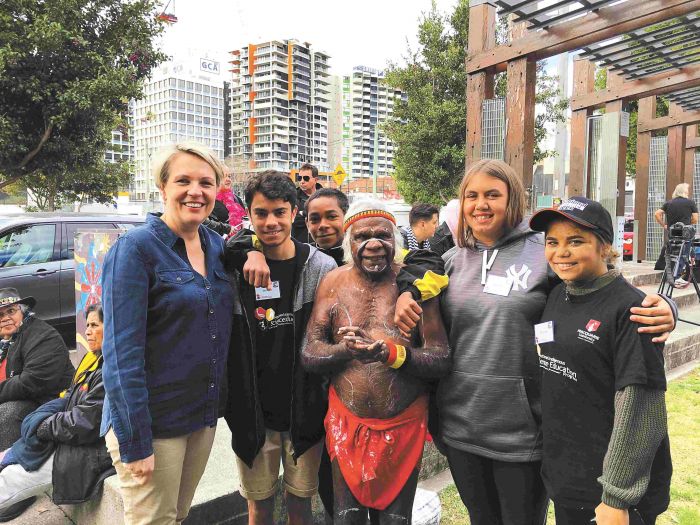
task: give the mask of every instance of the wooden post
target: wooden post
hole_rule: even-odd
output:
[[[686,131],[686,147],[684,155],[685,155],[685,172],[686,182],[690,183],[691,197],[693,197],[694,191],[695,160],[696,148],[688,148],[688,144],[695,141],[698,137],[698,125],[695,124],[687,126]]]
[[[637,242],[638,250],[638,263],[646,259],[647,219],[649,191],[649,168],[650,146],[651,132],[638,133],[637,140],[636,172],[635,187],[635,204],[634,215],[639,225]],[[638,114],[640,119],[650,119],[655,115],[656,107],[656,101],[655,97],[650,97],[639,100],[639,112]]]
[[[666,198],[670,199],[677,185],[684,182],[688,182],[685,176],[685,159],[686,125],[676,125],[668,128],[668,147],[667,166],[666,189]],[[677,116],[684,111],[681,107],[671,102],[669,109],[669,115]]]
[[[466,96],[467,104],[466,127],[466,169],[475,161],[481,159],[482,141],[482,104],[488,98],[493,98],[494,84],[494,74],[490,71],[480,71],[467,76]],[[468,56],[464,67],[468,66],[470,56],[495,47],[495,34],[496,10],[494,6],[486,3],[470,6],[469,18]]]
[[[616,208],[618,216],[624,216],[625,206],[626,159],[627,149],[627,137],[620,133],[619,137],[617,167],[617,199]],[[620,114],[627,109],[627,102],[623,100],[606,103],[606,113],[611,113],[616,112]],[[620,86],[623,81],[622,77],[612,72],[608,72],[607,77],[607,88],[614,88]]]
[[[571,125],[570,162],[568,196],[587,196],[587,189],[584,185],[587,168],[586,163],[587,137],[587,122],[591,112],[587,107],[580,110],[572,112]],[[573,90],[574,95],[581,95],[590,93],[594,91],[594,84],[595,64],[587,60],[574,59]]]
[[[525,187],[528,188],[532,187],[534,146],[536,63],[525,58],[509,61],[507,68],[506,128],[505,147],[505,162],[511,166],[521,178]]]

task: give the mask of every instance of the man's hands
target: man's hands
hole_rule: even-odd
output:
[[[596,520],[597,525],[629,525],[629,517],[628,510],[624,509],[617,509],[609,506],[601,502],[595,510]]]
[[[366,331],[356,326],[347,326],[339,328],[338,334],[343,336],[343,343],[353,358],[358,360],[363,363],[381,362],[382,363],[386,362],[388,358],[388,349],[382,340],[374,340],[370,338]]]
[[[124,467],[130,472],[135,481],[141,485],[147,484],[150,480],[152,476],[155,464],[154,456],[152,453],[151,455],[143,459],[128,463],[123,463]]]
[[[244,278],[251,286],[258,287],[264,287],[271,291],[272,287],[272,283],[270,277],[270,270],[265,258],[264,254],[256,250],[248,251],[247,260],[243,267],[243,274]]]
[[[659,343],[666,341],[675,327],[675,323],[672,310],[668,303],[657,294],[645,296],[641,307],[634,307],[630,309],[631,315],[630,320],[646,326],[638,327],[638,332],[642,333],[661,334],[651,340],[654,342]]]
[[[408,336],[412,329],[416,327],[423,310],[419,304],[414,300],[412,294],[409,292],[404,292],[399,297],[396,304],[394,322],[404,336]]]

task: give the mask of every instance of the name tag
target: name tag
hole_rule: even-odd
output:
[[[280,294],[279,281],[272,281],[272,290],[269,290],[265,287],[255,287],[256,300],[259,301],[280,298]]]
[[[553,326],[553,321],[548,321],[548,322],[537,324],[535,326],[535,340],[537,344],[552,342],[554,341]]]
[[[512,287],[512,280],[508,277],[493,275],[489,275],[483,290],[485,293],[503,296],[508,296]]]

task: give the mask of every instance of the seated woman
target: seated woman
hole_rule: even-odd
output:
[[[102,380],[102,359],[103,313],[101,305],[95,304],[87,308],[87,326],[85,334],[89,349],[80,365],[70,388],[59,398],[46,403],[27,416],[22,425],[22,437],[0,458],[0,522],[8,521],[18,516],[32,504],[36,496],[53,487],[53,501],[57,504],[75,504],[89,500],[98,493],[105,478],[115,473],[103,438],[99,437],[99,432],[105,392]]]
[[[0,295],[0,450],[4,450],[11,446],[20,436],[20,428],[23,418],[43,403],[54,398],[69,385],[75,371],[70,361],[68,350],[59,333],[47,323],[35,317],[32,310],[37,301],[32,297],[21,298],[16,288],[2,288]]]

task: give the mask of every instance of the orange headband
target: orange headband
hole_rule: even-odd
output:
[[[383,218],[388,220],[396,226],[396,220],[393,214],[387,211],[383,210],[375,210],[368,210],[356,213],[356,214],[346,219],[344,223],[343,231],[346,232],[351,225],[359,220],[367,218]]]

